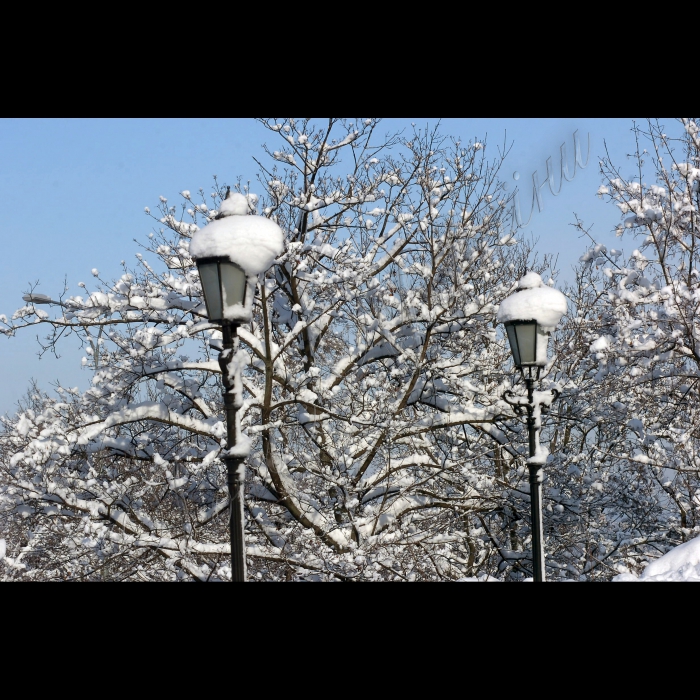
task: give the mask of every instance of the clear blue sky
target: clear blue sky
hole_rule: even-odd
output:
[[[239,177],[255,181],[256,170],[253,155],[263,158],[261,143],[275,144],[268,131],[250,119],[0,119],[0,238],[3,254],[0,258],[0,312],[9,316],[23,304],[21,296],[33,282],[40,281],[39,291],[50,295],[60,292],[66,277],[72,294],[80,293],[77,283],[91,279],[90,270],[95,266],[106,280],[120,273],[119,260],[132,260],[138,249],[133,239],[143,240],[152,229],[152,220],[143,213],[146,205],[155,210],[160,194],[176,202],[182,189],[211,191],[214,176],[231,185]],[[560,281],[571,278],[570,270],[588,245],[570,226],[575,212],[589,224],[598,241],[610,246],[633,250],[633,242],[617,239],[610,232],[619,220],[616,209],[594,195],[600,183],[598,161],[604,152],[604,141],[625,175],[633,166],[624,156],[634,150],[630,119],[392,118],[382,122],[386,131],[440,123],[442,132],[465,140],[485,138],[492,156],[497,145],[514,143],[501,175],[512,190],[518,184],[524,218],[530,210],[533,171],[545,182],[547,158],[551,156],[558,183],[559,177],[559,146],[566,141],[570,164],[573,160],[573,132],[578,129],[585,162],[587,134],[591,143],[589,165],[570,182],[564,182],[557,198],[542,188],[543,212],[535,211],[521,235],[538,237],[538,252],[559,254]],[[10,338],[0,337],[0,413],[11,412],[33,376],[45,390],[59,376],[63,384],[87,388],[89,374],[79,369],[82,353],[75,342],[67,342],[60,360],[47,355],[39,362],[35,337],[40,326]],[[678,130],[670,118],[665,120],[670,134]],[[511,178],[514,171],[521,173],[517,183]]]

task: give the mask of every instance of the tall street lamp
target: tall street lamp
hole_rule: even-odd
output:
[[[245,459],[249,454],[250,439],[241,432],[238,410],[242,404],[241,366],[245,363],[245,355],[239,351],[238,326],[252,320],[252,309],[258,275],[265,272],[284,250],[284,236],[279,226],[268,218],[249,214],[247,197],[229,190],[216,218],[193,235],[189,250],[197,265],[209,320],[221,326],[223,338],[223,348],[219,356],[227,430],[227,444],[223,457],[226,464],[230,499],[230,526],[232,581],[246,581],[246,567],[243,502],[244,498]]]
[[[516,291],[502,302],[498,310],[497,321],[504,323],[515,364],[524,379],[528,397],[518,396],[508,389],[502,397],[521,415],[526,410],[529,442],[529,457],[527,464],[529,471],[532,535],[533,580],[537,582],[545,580],[542,519],[542,496],[543,466],[546,461],[548,450],[539,444],[542,412],[546,412],[560,393],[555,389],[545,392],[535,390],[535,382],[539,380],[542,367],[547,364],[547,350],[550,333],[555,329],[567,309],[566,297],[559,291],[545,285],[538,273],[528,272],[518,283]]]

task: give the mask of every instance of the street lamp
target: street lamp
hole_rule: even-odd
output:
[[[193,235],[189,250],[197,265],[209,320],[221,326],[223,339],[223,348],[219,355],[227,429],[227,443],[223,458],[226,465],[230,500],[230,526],[232,581],[246,581],[246,567],[243,502],[244,498],[245,461],[249,451],[250,440],[241,433],[238,411],[242,404],[241,367],[246,356],[239,352],[238,326],[252,320],[252,309],[258,275],[265,272],[284,249],[284,236],[279,226],[268,218],[248,214],[248,201],[246,197],[229,189],[216,218]]]
[[[541,368],[547,364],[547,350],[550,333],[554,330],[567,309],[566,297],[557,290],[544,285],[538,273],[528,272],[518,283],[516,291],[502,302],[498,310],[497,321],[504,323],[515,364],[526,384],[527,397],[517,396],[509,389],[502,397],[521,415],[526,410],[529,442],[529,458],[527,462],[529,474],[532,532],[533,580],[545,581],[542,520],[542,495],[543,468],[548,451],[539,444],[539,434],[541,427],[541,413],[547,411],[560,392],[554,388],[548,392],[535,391],[535,383],[540,377]]]

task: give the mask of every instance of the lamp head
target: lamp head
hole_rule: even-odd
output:
[[[529,272],[519,282],[516,291],[504,300],[498,310],[497,321],[504,323],[516,367],[521,370],[525,367],[544,367],[547,362],[547,347],[550,334],[554,329],[567,309],[566,298],[561,292],[543,284],[541,277],[537,273]]]

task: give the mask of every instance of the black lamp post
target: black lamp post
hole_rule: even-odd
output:
[[[225,307],[237,304],[245,306],[247,283],[245,272],[240,266],[221,256],[197,259],[197,265],[208,314],[209,320],[222,326],[223,346],[218,359],[222,376],[224,405],[227,429],[227,448],[224,459],[227,469],[227,479],[230,498],[230,528],[232,581],[243,583],[246,579],[246,566],[243,510],[245,467],[243,458],[230,456],[230,450],[239,444],[239,427],[237,419],[237,411],[241,404],[240,385],[228,370],[230,362],[238,350],[239,339],[237,333],[239,324],[225,318]]]
[[[221,326],[223,338],[223,348],[219,355],[227,431],[227,443],[223,458],[226,465],[230,502],[230,526],[232,581],[246,582],[246,556],[244,534],[244,499],[245,459],[248,443],[241,434],[238,410],[242,404],[242,386],[240,374],[240,361],[236,359],[239,349],[238,326],[252,319],[253,290],[258,274],[265,272],[284,249],[284,236],[279,226],[268,218],[248,214],[248,202],[244,196],[229,190],[216,219],[195,233],[190,243],[190,253],[196,261],[209,320]]]
[[[535,273],[528,273],[520,280],[517,291],[501,303],[497,318],[504,323],[516,367],[520,372],[525,382],[528,398],[516,396],[510,389],[504,393],[503,399],[513,407],[518,414],[527,413],[529,456],[527,463],[529,474],[532,534],[533,579],[537,582],[545,580],[545,565],[543,543],[542,502],[543,467],[546,457],[539,445],[539,432],[541,425],[541,413],[546,412],[559,393],[556,389],[551,389],[551,398],[542,397],[540,392],[535,393],[535,383],[540,377],[541,368],[547,364],[547,348],[550,333],[566,311],[566,298],[558,291],[543,284],[540,276]]]

